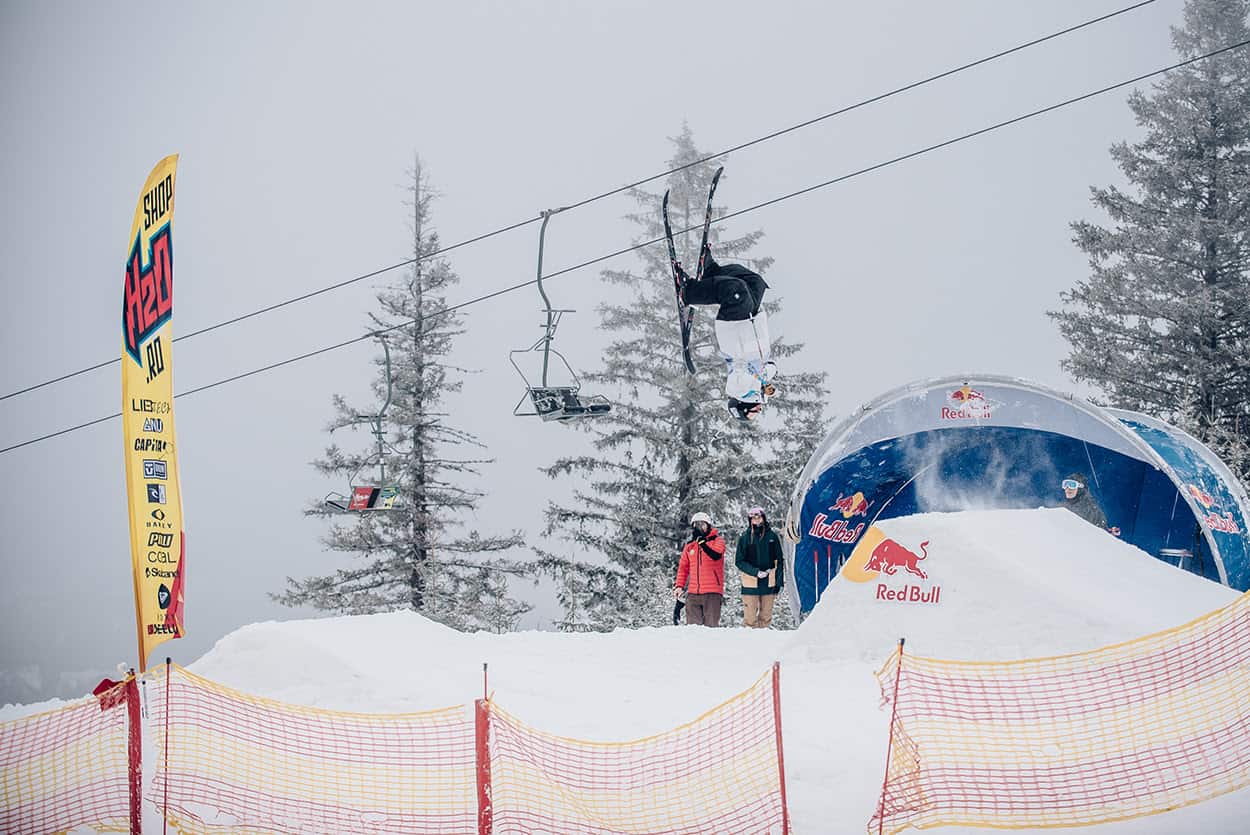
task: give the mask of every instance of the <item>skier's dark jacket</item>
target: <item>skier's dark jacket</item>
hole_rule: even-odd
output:
[[[702,280],[686,282],[683,286],[683,298],[686,304],[705,305],[718,305],[717,319],[724,321],[736,321],[749,319],[757,314],[768,285],[759,274],[740,264],[719,264],[709,255],[705,263],[705,274]]]
[[[1107,529],[1107,522],[1105,514],[1098,503],[1089,492],[1087,487],[1080,487],[1073,499],[1068,499],[1065,495],[1063,506],[1091,524],[1103,529]],[[1084,477],[1080,474],[1074,474],[1068,477],[1078,481],[1083,484],[1087,483]]]
[[[735,563],[740,573],[742,595],[769,595],[778,593],[784,584],[784,559],[779,537],[764,520],[762,533],[757,533],[752,525],[739,536],[735,556]],[[758,578],[757,573],[762,570],[771,572],[767,578]]]

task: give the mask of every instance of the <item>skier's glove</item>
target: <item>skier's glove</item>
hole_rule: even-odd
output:
[[[766,578],[768,575],[768,571],[764,570],[757,571],[757,578],[762,579]]]

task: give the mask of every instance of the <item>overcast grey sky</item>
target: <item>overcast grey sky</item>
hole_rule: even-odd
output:
[[[241,3],[161,4],[6,2],[0,7],[0,226],[5,300],[0,395],[118,355],[121,277],[132,211],[145,175],[163,155],[179,153],[174,336],[403,260],[410,254],[403,199],[404,172],[419,151],[441,196],[432,211],[446,245],[663,171],[685,119],[701,149],[720,150],[1126,5],[1130,0],[947,0],[943,2],[594,2]],[[1106,148],[1137,133],[1123,90],[734,219],[723,234],[766,231],[757,253],[777,259],[767,278],[784,306],[772,329],[807,348],[796,364],[830,371],[831,418],[909,380],[964,371],[1009,374],[1072,390],[1059,365],[1066,349],[1044,313],[1086,269],[1067,224],[1092,214],[1087,187],[1121,180]],[[342,563],[317,542],[323,523],[302,516],[306,502],[336,488],[308,466],[324,445],[334,392],[364,404],[374,347],[364,343],[175,401],[188,547],[186,638],[158,649],[187,664],[242,623],[312,614],[271,603],[285,576],[324,573]],[[105,672],[136,657],[120,423],[116,420],[0,455],[8,499],[0,507],[0,701],[16,676],[40,669],[42,695],[84,693],[63,671]],[[1174,62],[1167,27],[1180,24],[1181,0],[1165,0],[1017,55],[733,154],[717,200],[735,211]],[[473,524],[490,531],[519,527],[537,535],[551,486],[536,468],[587,444],[579,432],[511,417],[522,388],[506,353],[537,338],[539,299],[532,287],[471,308],[458,348],[462,363],[480,369],[451,402],[456,419],[490,445],[489,494]],[[362,334],[379,278],[175,345],[175,390],[180,392]],[[0,447],[119,411],[119,371],[117,365],[0,402]],[[545,248],[549,272],[629,246],[636,229],[620,218],[637,207],[621,195],[553,219]],[[462,282],[453,303],[533,277],[537,224],[451,253]],[[560,329],[560,346],[580,369],[595,368],[602,345],[593,308],[604,292],[596,267],[551,282],[553,301],[580,311]],[[542,607],[525,625],[543,626]]]

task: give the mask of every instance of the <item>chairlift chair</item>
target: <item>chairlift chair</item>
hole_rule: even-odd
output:
[[[377,443],[377,451],[368,457],[349,479],[349,490],[347,494],[332,492],[325,497],[323,504],[341,513],[382,512],[394,510],[399,491],[396,486],[387,484],[385,462],[385,451],[391,446],[385,442],[384,422],[386,411],[391,402],[392,390],[391,362],[388,343],[381,332],[373,333],[381,342],[384,350],[387,387],[386,401],[377,415],[355,415],[348,425],[368,423]],[[376,463],[379,469],[377,484],[360,484],[357,479],[363,471]]]
[[[525,382],[526,390],[514,408],[513,415],[527,417],[538,416],[544,421],[569,422],[584,418],[602,417],[611,411],[611,403],[602,395],[582,396],[580,381],[567,359],[551,347],[560,320],[565,313],[576,312],[569,309],[553,309],[542,283],[542,273],[545,232],[550,217],[565,208],[543,210],[538,254],[537,285],[545,307],[546,320],[543,335],[531,347],[510,351],[509,360]],[[540,385],[534,385],[517,362],[517,356],[531,353],[542,353]],[[564,385],[550,385],[549,370],[553,354],[562,363],[571,382]]]

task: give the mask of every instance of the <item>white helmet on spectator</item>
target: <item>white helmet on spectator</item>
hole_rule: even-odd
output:
[[[709,515],[704,512],[697,512],[692,516],[690,521],[692,525],[697,522],[704,522],[710,526],[712,525],[712,521]]]

